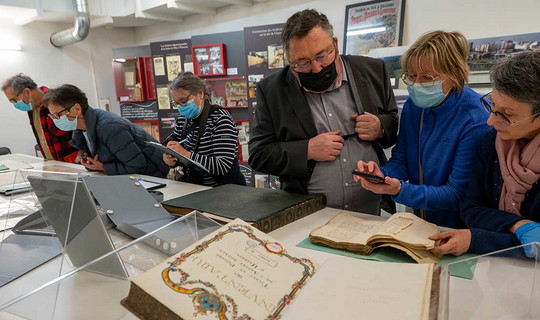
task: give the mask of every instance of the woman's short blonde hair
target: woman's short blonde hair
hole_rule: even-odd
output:
[[[467,59],[469,48],[468,42],[464,35],[459,32],[447,32],[439,30],[426,33],[416,40],[415,42],[401,58],[401,65],[404,73],[410,72],[413,66],[417,66],[423,73],[422,66],[426,63],[430,65],[432,70],[447,77],[455,82],[457,86],[456,90],[462,90],[468,80],[469,70]]]

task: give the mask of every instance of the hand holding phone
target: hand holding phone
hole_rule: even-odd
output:
[[[366,173],[361,172],[354,170],[356,171],[352,171],[352,174],[359,176],[366,179],[368,181],[372,183],[379,184],[385,184],[385,179],[382,177]]]

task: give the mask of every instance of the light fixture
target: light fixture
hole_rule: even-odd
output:
[[[120,58],[116,59],[112,59],[116,62],[120,62],[122,63],[126,62],[126,59]]]
[[[345,35],[349,36],[362,35],[366,34],[382,32],[386,30],[386,27],[382,27],[368,28],[360,30],[350,31]]]

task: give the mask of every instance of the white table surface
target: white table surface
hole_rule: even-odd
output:
[[[529,261],[506,260],[501,258],[484,258],[478,263],[474,280],[457,279],[452,277],[450,289],[450,319],[535,319],[527,316],[528,310],[524,307],[531,292],[540,298],[540,267]],[[127,295],[129,288],[129,281],[115,279],[86,272],[81,272],[63,281],[60,286],[52,286],[45,289],[39,294],[31,296],[8,310],[23,310],[30,314],[38,315],[49,312],[56,308],[53,319],[137,319],[119,305],[119,300]],[[347,211],[330,208],[326,208],[269,233],[276,240],[282,243],[285,248],[296,251],[321,264],[327,259],[333,256],[332,254],[296,247],[296,245],[308,236],[311,230],[324,224],[338,213]],[[66,264],[57,258],[7,285],[0,289],[0,305],[14,297],[32,290],[36,285],[57,276],[61,265],[66,269]],[[205,189],[205,187],[162,179],[168,187],[160,189],[168,199]],[[48,167],[34,157],[10,155],[16,159],[26,159],[37,166]],[[381,217],[351,212],[347,212],[366,219],[375,220],[385,220]],[[0,320],[10,320],[11,314],[0,311]],[[163,181],[159,178],[147,177],[152,180]],[[515,288],[525,288],[516,294]],[[43,305],[48,305],[49,309],[43,309]],[[378,262],[372,262],[375,269]],[[32,318],[41,319],[40,315]]]

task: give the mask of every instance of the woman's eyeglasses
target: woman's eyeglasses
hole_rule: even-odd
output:
[[[187,97],[181,99],[177,102],[173,99],[170,100],[170,103],[173,108],[176,108],[185,106],[190,100],[189,98],[194,95],[190,93]]]
[[[54,120],[59,120],[61,116],[60,114],[61,114],[66,111],[69,111],[75,104],[69,107],[65,108],[62,110],[56,113],[49,113],[49,117]]]
[[[528,117],[512,122],[507,116],[502,113],[498,111],[494,111],[491,106],[492,105],[491,96],[491,92],[490,92],[480,98],[480,100],[485,109],[489,112],[495,115],[503,124],[507,126],[514,125],[523,121],[534,117],[540,115],[540,112],[534,114]]]
[[[413,85],[416,83],[421,86],[424,87],[430,87],[434,85],[436,81],[441,81],[436,79],[440,77],[439,75],[435,76],[429,75],[428,74],[422,75],[415,75],[404,73],[403,73],[401,77],[402,81],[407,85]]]

